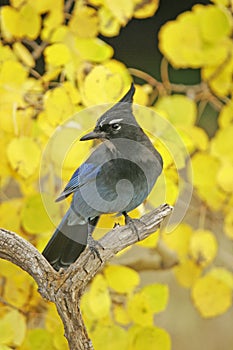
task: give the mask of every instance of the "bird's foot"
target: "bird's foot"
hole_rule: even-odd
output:
[[[96,240],[95,241],[91,235],[89,235],[87,241],[87,243],[92,254],[94,258],[97,257],[98,257],[98,258],[101,262],[101,263],[103,262],[98,249],[97,248],[98,245],[101,249],[105,249],[104,248],[100,242]]]
[[[139,220],[141,219],[132,218],[126,213],[128,212],[123,212],[123,214],[125,218],[125,225],[128,225],[131,229],[133,233],[137,235],[138,241],[140,241],[140,237],[138,229],[136,225],[136,221],[137,222],[141,224],[144,224]]]

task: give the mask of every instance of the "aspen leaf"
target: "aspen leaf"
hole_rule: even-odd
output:
[[[113,16],[111,11],[107,8],[103,6],[103,7],[100,8],[98,12],[99,20],[99,30],[102,35],[109,37],[115,36],[119,34],[121,26],[120,22]]]
[[[231,100],[228,104],[224,105],[219,114],[218,122],[220,127],[220,128],[224,128],[231,125],[231,124],[233,120],[233,101]]]
[[[19,38],[26,37],[30,39],[36,39],[39,34],[41,22],[41,18],[40,17],[35,10],[29,3],[25,3],[17,10],[9,6],[4,6],[2,10],[2,18],[4,30],[11,34],[15,37]]]
[[[232,289],[233,289],[233,276],[232,272],[231,272],[224,268],[218,267],[214,267],[209,271],[209,275],[214,277],[219,280],[225,283]]]
[[[95,350],[128,350],[128,340],[127,331],[120,327],[116,325],[112,324],[107,326],[99,324],[97,324],[94,330],[91,334],[93,345]]]
[[[33,67],[35,66],[35,62],[33,57],[29,51],[22,43],[18,42],[17,42],[13,44],[13,49],[16,55],[23,63],[29,67]]]
[[[216,184],[216,175],[219,168],[219,160],[212,156],[207,153],[201,152],[197,152],[192,158],[192,168],[194,175],[193,179],[194,183],[194,185],[198,187],[199,189],[199,186],[210,187],[214,187]],[[209,176],[210,172],[210,168],[211,170],[212,175],[211,177]]]
[[[146,298],[145,298],[144,294],[143,294],[139,292],[135,294],[129,298],[127,307],[128,313],[133,322],[137,324],[137,325],[146,326],[152,326],[153,324],[153,317],[154,313],[151,309],[150,301]]]
[[[41,153],[39,147],[36,142],[32,139],[28,137],[19,137],[21,138],[16,138],[11,141],[8,146],[7,151],[8,158],[11,166],[22,178],[27,178],[33,174],[39,166],[40,154]]]
[[[5,228],[6,229],[11,230],[15,232],[18,232],[20,228],[20,214],[22,206],[22,201],[19,199],[12,199],[1,203],[0,210],[0,218],[1,226]]]
[[[104,273],[107,282],[109,286],[110,287],[119,293],[128,293],[132,292],[139,283],[140,282],[140,278],[137,272],[130,268],[124,266],[116,265],[110,265],[105,268]]]
[[[137,18],[141,19],[153,16],[156,11],[157,11],[159,4],[159,0],[151,0],[147,2],[142,1],[140,0],[136,0],[135,3],[136,12],[135,10],[133,16],[136,18]]]
[[[108,315],[109,311],[110,311],[111,301],[105,278],[101,275],[97,275],[93,281],[89,292],[89,305],[92,312],[92,313],[97,316],[95,317],[102,318]]]
[[[216,257],[218,245],[217,246],[217,241],[215,237],[211,231],[198,229],[200,230],[198,230],[194,231],[194,233],[191,238],[190,243],[190,254],[193,259],[200,265],[204,267],[205,266],[209,265],[214,259]]]
[[[202,316],[206,318],[214,317],[222,314],[228,310],[232,304],[232,288],[227,284],[215,277],[210,275],[207,275],[197,280],[193,287],[192,292],[192,298],[195,306]]]
[[[223,163],[222,167],[219,170],[217,174],[217,182],[222,189],[227,192],[232,193],[233,191],[233,180],[232,182],[233,176],[233,161],[232,163],[226,162],[228,163]]]
[[[169,119],[173,125],[178,126],[185,127],[189,127],[194,125],[196,118],[196,105],[193,100],[192,100],[185,96],[181,95],[173,95],[171,96],[166,96],[159,99],[155,106],[157,111],[163,111],[167,114]]]
[[[152,312],[154,313],[158,313],[164,311],[167,305],[168,301],[169,293],[168,286],[167,286],[163,284],[156,283],[145,286],[141,289],[140,294],[142,294],[147,301],[150,306]]]
[[[211,154],[218,157],[219,159],[228,161],[233,162],[233,151],[232,153],[233,145],[233,125],[231,125],[223,129],[219,129],[216,134],[216,136],[212,139],[211,144]]]
[[[69,27],[71,31],[79,37],[88,38],[96,37],[98,33],[98,20],[97,11],[94,9],[90,7],[84,6],[80,7],[78,5],[76,10],[72,16],[69,22]]]
[[[134,5],[133,0],[123,1],[125,0],[105,0],[106,8],[107,6],[112,13],[115,18],[124,26],[132,16],[133,15],[133,11]]]
[[[47,116],[49,123],[54,126],[61,124],[63,122],[74,113],[74,108],[71,102],[71,99],[65,88],[63,86],[56,88],[53,90],[49,90],[45,95],[45,100],[44,104],[45,108],[45,112]]]
[[[24,338],[26,331],[26,320],[24,316],[19,312],[16,310],[11,310],[3,316],[0,320],[0,330],[1,328],[0,337],[0,344],[4,344],[15,347],[15,346],[19,346],[22,342]]]
[[[187,256],[189,248],[190,240],[192,236],[193,232],[191,227],[189,225],[185,224],[181,224],[168,234],[164,233],[163,234],[162,236],[164,241],[169,248],[176,251],[178,254],[180,258],[185,257]]]
[[[83,60],[87,60],[98,63],[108,59],[113,55],[113,48],[98,38],[82,38],[76,37],[75,40],[75,47],[78,51],[80,56]]]
[[[58,205],[54,202],[54,198],[51,196],[43,194],[43,201],[41,194],[37,194],[27,198],[27,199],[23,208],[22,213],[22,225],[26,231],[32,234],[44,233],[49,231],[53,229],[55,224],[57,224],[60,218]]]
[[[152,327],[141,327],[136,330],[131,340],[131,349],[138,350],[145,350],[143,349],[152,350],[170,350],[171,348],[171,340],[169,335],[164,329],[156,327],[150,326]]]
[[[130,323],[130,319],[128,314],[125,308],[121,305],[115,305],[113,310],[114,314],[114,319],[115,317],[116,322],[122,325],[128,325]]]
[[[51,350],[55,350],[54,346],[53,345],[53,341],[52,334],[50,333],[45,329],[36,328],[34,329],[29,329],[26,334],[26,336],[22,344],[18,349],[19,350],[27,350],[31,349],[36,350],[46,350],[50,349]]]
[[[55,67],[62,65],[63,65],[69,62],[71,58],[71,54],[70,54],[69,50],[65,44],[61,43],[56,43],[49,46],[44,50],[45,58],[47,64],[50,64]]]
[[[22,66],[19,62],[13,61],[5,61],[2,65],[0,69],[0,85],[4,85],[5,89],[7,87],[8,89],[14,87],[20,87],[25,81],[27,77],[27,72]]]
[[[221,64],[227,56],[230,45],[226,42],[231,31],[231,23],[229,15],[224,9],[216,6],[211,6],[195,5],[192,10],[183,13],[174,21],[167,22],[161,29],[159,34],[160,48],[163,53],[175,67],[191,67],[195,68],[204,66],[210,62],[213,65]]]
[[[174,268],[174,273],[178,282],[180,283],[180,285],[186,288],[191,288],[194,283],[200,276],[202,270],[200,266],[195,263],[194,261],[185,259],[187,260],[185,260],[179,263],[179,265]]]
[[[122,80],[120,75],[116,73],[112,73],[109,69],[102,65],[94,67],[91,71],[87,76],[84,82],[83,89],[83,99],[85,104],[89,106],[95,104],[111,102],[113,101],[113,90],[115,94],[120,92],[122,88]],[[98,94],[95,93],[98,91]],[[114,90],[113,88],[114,85]]]

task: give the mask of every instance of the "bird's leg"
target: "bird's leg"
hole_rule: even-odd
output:
[[[105,249],[104,248],[101,243],[96,240],[93,239],[92,235],[93,229],[91,224],[91,220],[88,220],[88,230],[87,243],[91,252],[95,259],[95,256],[97,256],[101,262],[102,264],[102,260],[98,250],[97,247],[98,246],[103,249]]]
[[[137,235],[138,239],[138,241],[140,241],[140,237],[138,231],[138,230],[135,224],[135,221],[139,221],[140,223],[140,220],[138,219],[134,219],[130,217],[127,213],[127,211],[126,213],[125,211],[121,213],[124,215],[125,219],[125,225],[129,225],[131,228],[134,234],[135,233]]]

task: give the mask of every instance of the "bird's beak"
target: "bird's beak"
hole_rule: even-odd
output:
[[[106,137],[104,136],[106,136],[104,132],[97,132],[93,131],[85,135],[80,138],[80,141],[83,141],[95,139],[102,139]]]

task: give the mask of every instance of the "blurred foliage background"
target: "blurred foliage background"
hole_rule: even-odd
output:
[[[186,349],[195,350],[199,348],[231,350],[233,346],[232,321],[233,260],[232,255],[233,223],[233,168],[232,37],[232,4],[231,0],[190,1],[94,0],[40,0],[14,0],[1,2],[0,15],[1,36],[0,49],[0,137],[1,156],[0,179],[0,225],[21,235],[42,250],[62,216],[68,203],[56,204],[54,200],[60,189],[87,155],[92,145],[78,142],[80,135],[94,125],[106,103],[116,102],[127,90],[133,78],[136,83],[135,102],[142,107],[135,107],[135,114],[164,158],[164,173],[146,202],[132,213],[136,218],[145,211],[165,201],[175,206],[183,190],[183,180],[179,173],[188,169],[193,190],[192,203],[184,203],[188,209],[181,223],[170,232],[158,232],[118,256],[96,276],[81,301],[83,316],[95,349],[155,350]],[[18,268],[5,261],[0,260],[0,350],[15,349],[23,350],[68,349],[62,326],[54,306],[42,300],[32,279]],[[121,222],[121,218],[106,216],[101,219],[96,237],[112,227],[116,220]]]

